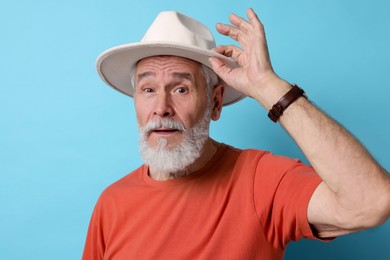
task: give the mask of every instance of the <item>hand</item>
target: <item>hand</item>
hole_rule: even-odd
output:
[[[221,78],[229,85],[241,92],[260,101],[259,99],[264,96],[264,92],[268,85],[272,84],[276,81],[280,81],[280,78],[274,72],[271,64],[263,26],[256,14],[252,9],[248,9],[247,12],[248,21],[234,14],[229,16],[229,20],[235,26],[223,24],[217,24],[216,28],[219,33],[230,37],[235,40],[240,44],[241,48],[233,45],[222,46],[218,46],[213,50],[237,61],[239,67],[235,68],[229,66],[219,59],[214,57],[210,59],[213,69],[217,74]]]

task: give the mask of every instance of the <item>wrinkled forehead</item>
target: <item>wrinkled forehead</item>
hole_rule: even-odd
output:
[[[166,67],[179,68],[185,70],[189,70],[194,72],[199,72],[201,65],[199,62],[186,58],[175,56],[163,55],[159,55],[161,56],[155,56],[144,58],[140,60],[136,63],[136,71],[139,71],[140,68],[168,68]]]
[[[131,76],[133,85],[137,85],[140,80],[149,77],[156,77],[160,73],[165,73],[170,77],[180,78],[183,79],[187,79],[197,84],[203,85],[205,82],[207,86],[207,81],[204,74],[202,70],[203,66],[199,62],[186,58],[175,56],[161,55],[163,56],[158,56],[148,57],[138,61]]]

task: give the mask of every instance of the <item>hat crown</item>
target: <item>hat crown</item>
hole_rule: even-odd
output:
[[[186,45],[210,50],[216,46],[214,37],[206,26],[196,20],[175,11],[163,11],[165,12],[160,12],[141,40],[141,42],[173,42],[177,44]]]

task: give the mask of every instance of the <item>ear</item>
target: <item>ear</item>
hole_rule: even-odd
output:
[[[211,119],[215,121],[217,121],[220,117],[220,115],[222,110],[223,102],[224,90],[224,86],[223,84],[219,84],[215,86],[212,92],[212,104]]]

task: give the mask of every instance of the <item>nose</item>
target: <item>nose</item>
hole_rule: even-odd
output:
[[[168,94],[164,92],[160,93],[159,93],[156,104],[154,110],[154,115],[157,116],[162,117],[166,117],[173,116],[174,114],[174,110],[172,107],[171,100]]]

